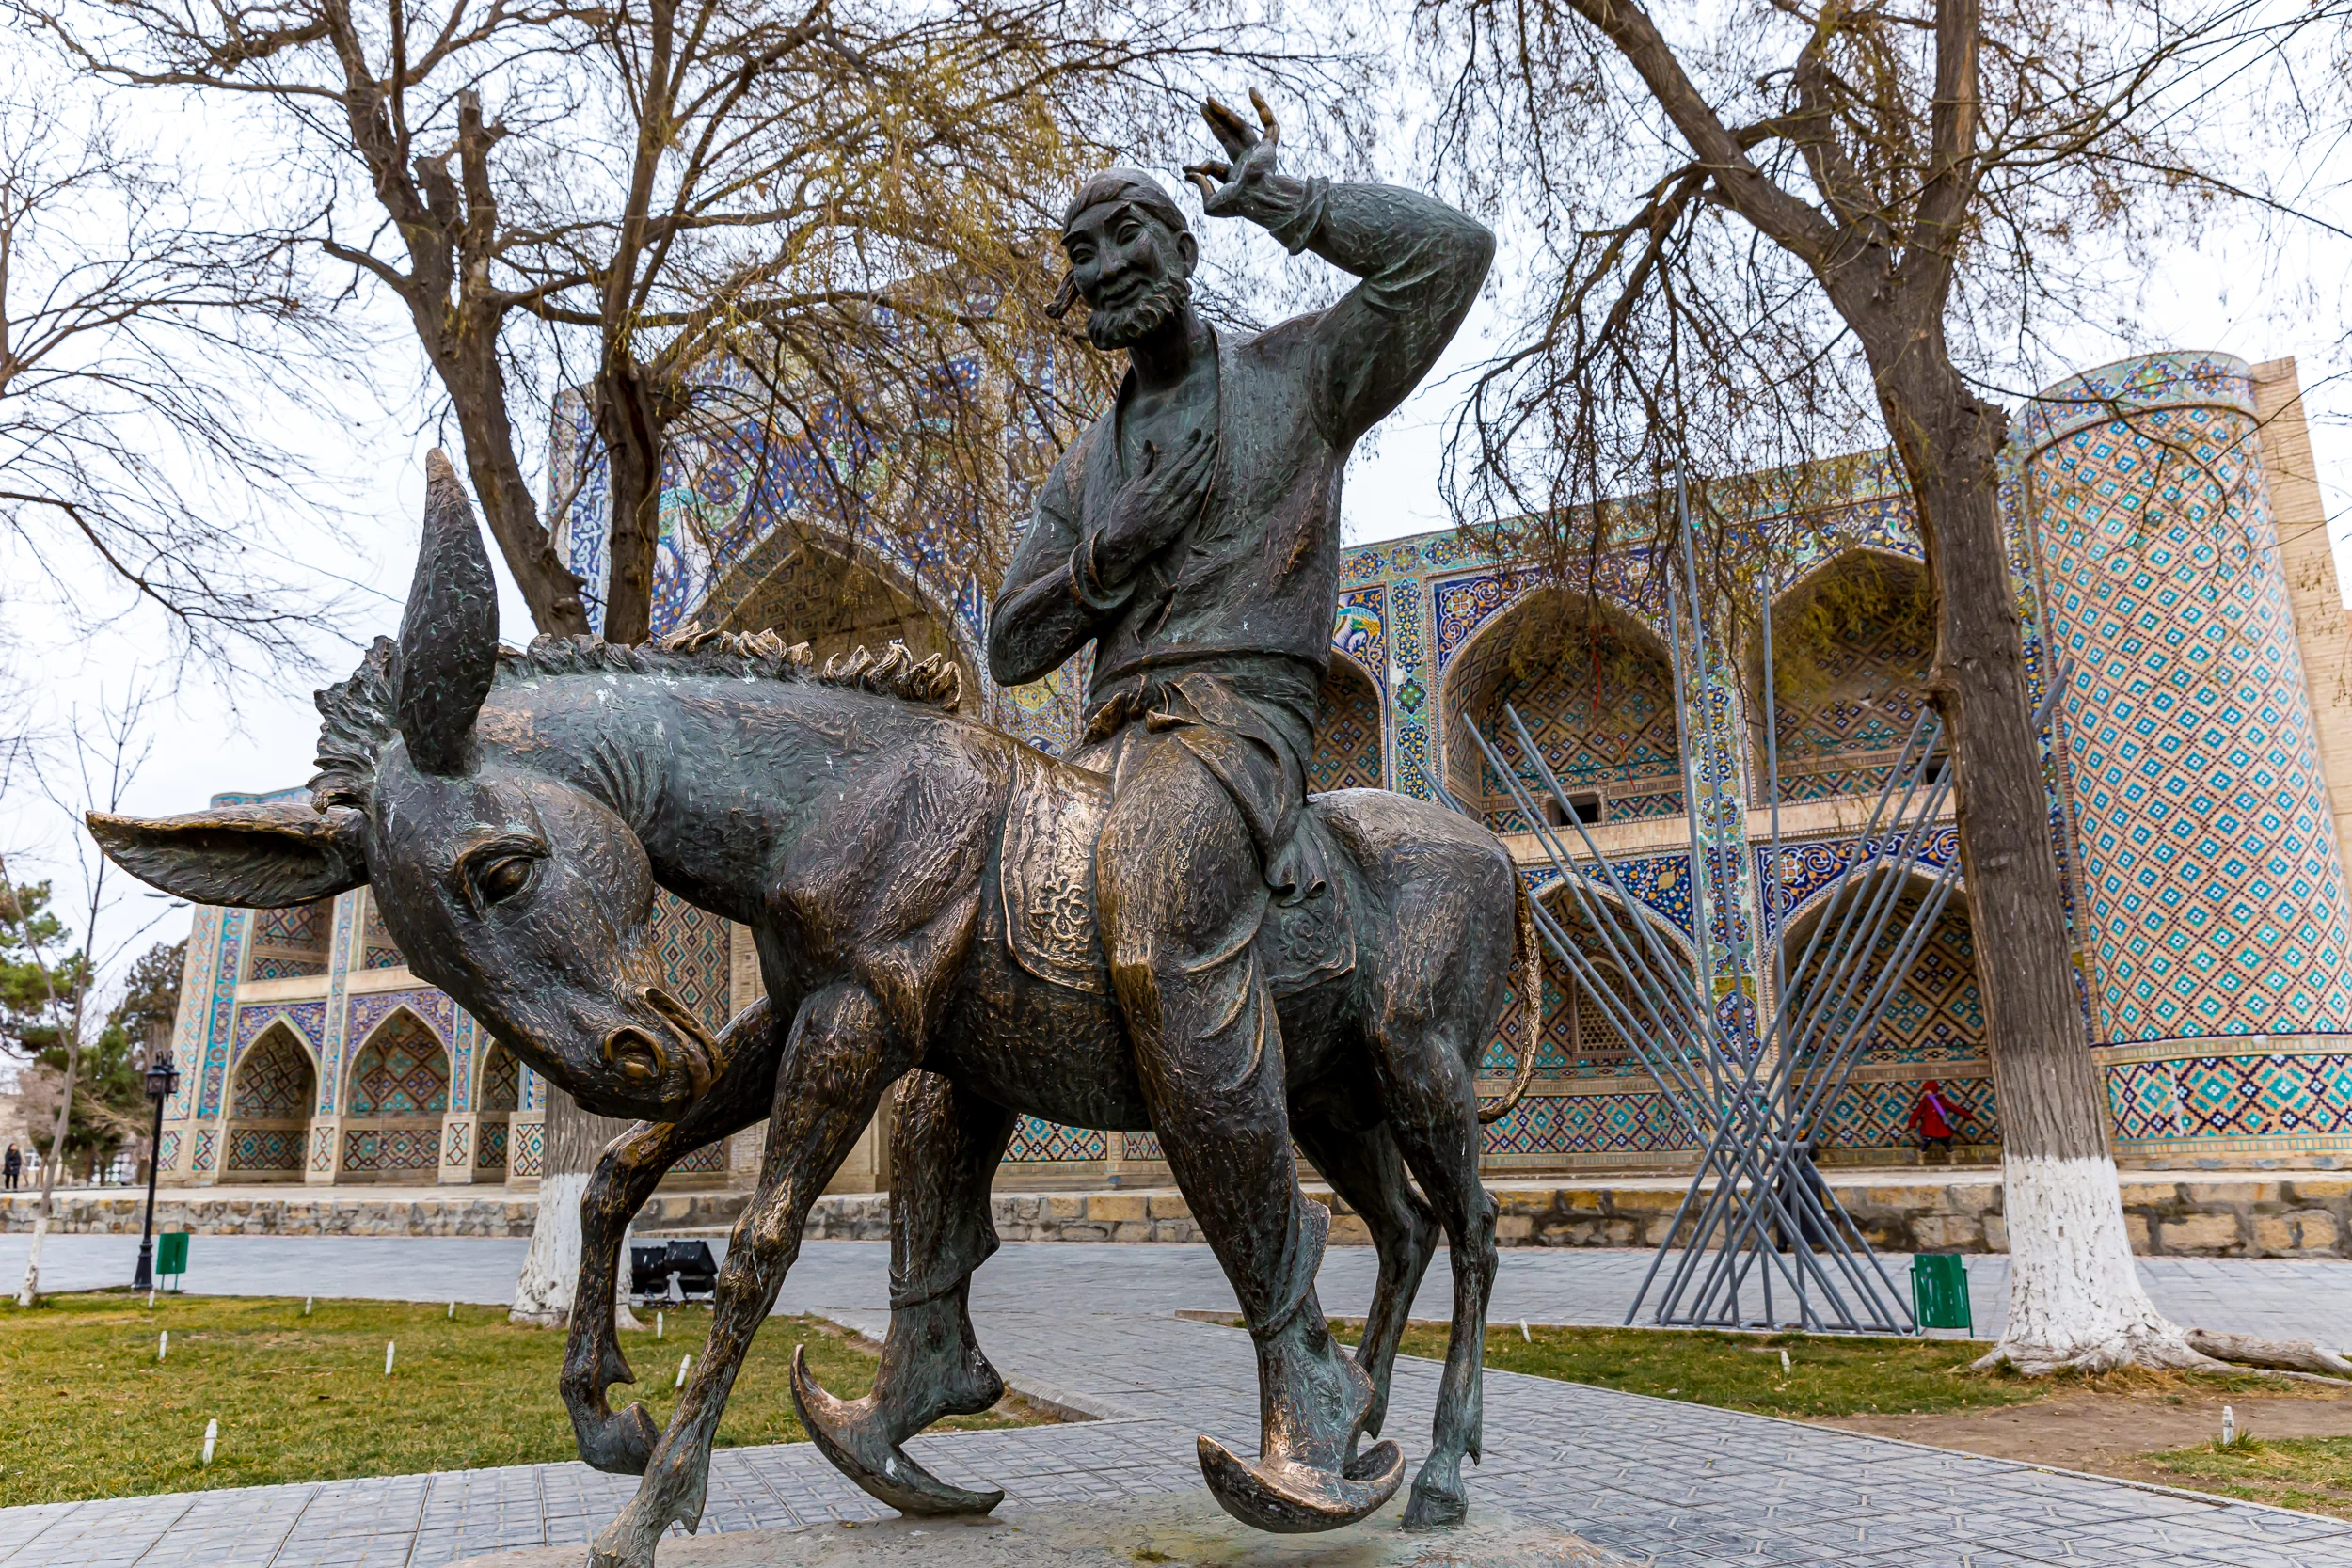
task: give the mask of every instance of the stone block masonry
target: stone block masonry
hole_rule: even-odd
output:
[[[2352,1175],[2200,1173],[2194,1180],[2135,1172],[2121,1190],[2136,1253],[2156,1257],[2352,1259]],[[534,1195],[464,1196],[433,1191],[309,1195],[216,1189],[162,1196],[157,1206],[158,1228],[201,1234],[529,1237],[537,1209]],[[2002,1253],[2008,1249],[1998,1171],[1964,1170],[1899,1177],[1834,1171],[1828,1179],[1874,1246],[1889,1252]],[[1496,1182],[1499,1244],[1507,1247],[1651,1247],[1663,1239],[1681,1201],[1682,1184],[1668,1178],[1645,1178],[1598,1183]],[[998,1193],[993,1202],[995,1228],[1005,1242],[1188,1243],[1205,1240],[1180,1193],[1168,1192]],[[638,1232],[723,1234],[742,1210],[741,1192],[657,1194],[637,1224]],[[817,1203],[806,1231],[809,1240],[884,1241],[889,1235],[889,1196],[885,1194],[834,1194]],[[63,1233],[135,1234],[140,1227],[142,1197],[111,1191],[58,1193],[56,1229]],[[1319,1186],[1309,1191],[1334,1209],[1333,1244],[1369,1244],[1362,1222]],[[30,1231],[36,1204],[29,1195],[0,1202],[0,1234]]]

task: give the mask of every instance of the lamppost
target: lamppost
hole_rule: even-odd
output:
[[[133,1286],[134,1291],[153,1290],[153,1259],[152,1235],[155,1199],[160,1161],[160,1141],[166,1102],[177,1090],[180,1076],[168,1049],[167,1039],[157,1039],[158,1055],[144,1074],[144,1092],[155,1107],[146,1208]]]

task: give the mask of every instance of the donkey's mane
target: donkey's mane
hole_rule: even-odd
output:
[[[493,687],[548,676],[611,673],[691,675],[802,682],[863,690],[953,713],[961,704],[961,675],[958,666],[936,654],[918,662],[901,642],[892,641],[879,657],[862,645],[817,669],[808,642],[788,643],[774,630],[747,634],[707,631],[691,625],[658,642],[621,645],[590,636],[535,638],[526,649],[498,648]],[[397,648],[389,638],[377,638],[352,676],[314,694],[323,721],[316,762],[321,771],[310,782],[315,806],[321,811],[336,806],[365,807],[373,790],[378,756],[397,733]]]

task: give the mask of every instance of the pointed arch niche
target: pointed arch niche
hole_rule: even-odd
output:
[[[1607,891],[1587,887],[1583,896],[1613,916],[1614,952],[1582,911],[1575,895],[1562,883],[1554,882],[1536,896],[1602,978],[1611,994],[1597,998],[1546,947],[1542,1031],[1535,1071],[1538,1077],[1642,1074],[1647,1071],[1619,1021],[1645,1027],[1649,1017],[1622,962],[1623,939],[1633,934],[1632,922],[1618,900]],[[1524,1017],[1516,965],[1510,990],[1481,1075],[1505,1079],[1517,1070]],[[1651,925],[1668,963],[1687,970],[1692,961],[1679,933],[1656,921]]]
[[[1780,799],[1784,803],[1876,792],[1883,787],[1925,704],[1934,640],[1925,567],[1916,560],[1878,550],[1846,551],[1794,583],[1774,600],[1772,613],[1774,687]],[[1747,659],[1753,777],[1759,803],[1768,786],[1760,641]]]
[[[1349,655],[1334,650],[1319,693],[1314,752],[1307,773],[1309,791],[1385,787],[1384,741],[1380,695],[1370,675]]]
[[[1826,1158],[1867,1161],[1907,1158],[1915,1143],[1907,1118],[1924,1083],[1935,1080],[1952,1110],[1963,1145],[1984,1148],[1999,1143],[1999,1130],[1988,1069],[1985,1016],[1964,894],[1955,886],[1915,951],[1891,983],[1883,1011],[1857,1057],[1846,1085],[1817,1120],[1817,1134]],[[1822,933],[1810,971],[1814,987],[1834,983],[1836,989],[1817,1005],[1832,1007],[1833,1033],[1837,1035],[1900,955],[1900,938],[1929,890],[1927,878],[1913,874],[1899,892],[1885,928],[1848,984],[1821,956],[1836,940],[1848,894],[1801,909],[1785,928],[1780,944],[1796,990],[1807,983],[1795,973],[1817,930]],[[1867,900],[1882,885],[1865,881],[1858,892]]]
[[[917,659],[941,654],[961,667],[968,695],[981,691],[969,655],[953,632],[952,614],[898,571],[834,539],[802,532],[787,525],[781,526],[721,578],[706,599],[697,618],[719,629],[747,634],[772,629],[791,642],[808,642],[818,663],[864,644],[878,654],[890,641],[903,642]]]
[[[486,1042],[474,1103],[479,1114],[473,1146],[475,1180],[506,1180],[509,1171],[513,1117],[520,1103],[521,1070],[519,1062],[506,1048],[484,1032],[476,1037]]]
[[[316,1073],[310,1051],[283,1020],[268,1026],[241,1055],[230,1088],[230,1108],[224,1133],[223,1180],[231,1183],[301,1181],[309,1138],[310,1120],[316,1099]]]
[[[404,1007],[393,1011],[373,1031],[353,1057],[347,1086],[338,1179],[344,1181],[393,1181],[431,1183],[439,1167],[443,1118],[450,1103],[451,1059],[438,1038],[417,1015]]]
[[[1502,779],[1487,765],[1469,729],[1472,723],[1509,756],[1518,752],[1504,710],[1515,707],[1584,821],[1598,822],[1683,815],[1678,736],[1670,653],[1650,629],[1609,601],[1553,590],[1532,593],[1492,617],[1452,661],[1443,679],[1447,785],[1498,832],[1529,831]],[[1525,761],[1522,769],[1546,815],[1565,820]]]

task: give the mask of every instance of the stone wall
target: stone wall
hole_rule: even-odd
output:
[[[2136,1252],[2154,1256],[2352,1258],[2352,1175],[2317,1174],[2259,1180],[2127,1178],[2121,1191]],[[158,1227],[206,1234],[305,1235],[412,1235],[529,1237],[537,1202],[532,1195],[369,1197],[354,1194],[212,1196],[195,1193],[159,1198]],[[1678,1184],[1526,1185],[1498,1186],[1498,1240],[1504,1247],[1649,1247],[1662,1240],[1682,1199]],[[1875,1247],[1890,1252],[2001,1252],[2008,1243],[1997,1175],[1973,1180],[1836,1183],[1838,1196]],[[1003,1242],[1196,1243],[1204,1240],[1183,1197],[1175,1192],[1049,1193],[997,1193],[993,1216]],[[723,1233],[742,1210],[744,1193],[658,1194],[637,1223],[638,1231]],[[818,1200],[808,1222],[808,1240],[884,1241],[889,1237],[888,1194],[835,1194]],[[60,1192],[57,1231],[136,1234],[142,1200],[136,1194]],[[1364,1225],[1323,1188],[1310,1193],[1334,1208],[1333,1243],[1367,1244]],[[29,1231],[36,1201],[29,1195],[0,1203],[0,1233]]]

